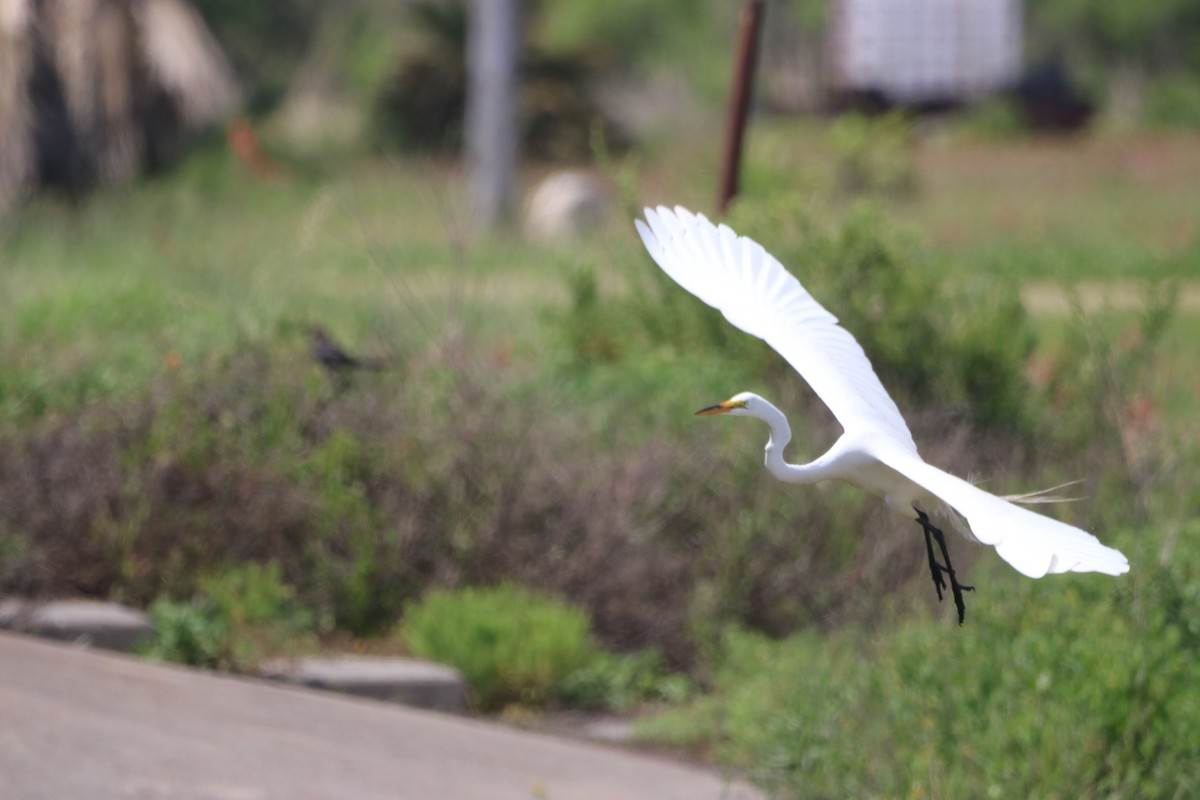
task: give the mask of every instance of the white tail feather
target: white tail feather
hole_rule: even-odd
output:
[[[1086,498],[1086,496],[1067,496],[1050,493],[1084,483],[1084,479],[1076,479],[1055,486],[1020,494],[1008,495],[1001,495],[1002,499],[1023,505],[1077,502]]]
[[[1124,574],[1130,568],[1126,557],[1117,550],[1102,544],[1092,535],[1078,528],[1021,507],[928,464],[918,457],[894,447],[880,447],[872,454],[939,499],[965,518],[974,537],[981,543],[993,546],[1002,558],[1021,573],[1031,578],[1039,578],[1049,573],[1073,572],[1098,572],[1110,575]]]

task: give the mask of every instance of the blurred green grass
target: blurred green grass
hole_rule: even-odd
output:
[[[895,204],[896,218],[922,232],[932,247],[954,261],[958,269],[1070,283],[1086,279],[1151,278],[1169,275],[1200,279],[1200,195],[1194,189],[1200,179],[1200,140],[1193,134],[1100,135],[1074,138],[1020,138],[1003,141],[981,139],[962,126],[943,124],[941,128],[920,129],[895,151],[893,159],[908,159],[916,179],[911,195]],[[845,156],[826,126],[807,121],[788,121],[754,128],[749,139],[744,187],[746,194],[796,189],[823,193],[836,184],[838,164]]]
[[[411,339],[430,339],[454,316],[468,317],[476,329],[522,338],[536,327],[535,307],[566,294],[559,274],[570,257],[538,250],[513,237],[496,236],[480,242],[466,230],[464,206],[453,172],[432,165],[378,161],[353,163],[327,177],[260,183],[243,173],[220,151],[197,156],[180,174],[152,180],[139,187],[71,205],[51,198],[40,200],[6,227],[0,249],[0,293],[5,311],[0,326],[0,406],[4,416],[28,419],[50,411],[71,411],[90,401],[139,394],[163,374],[168,353],[178,353],[184,371],[204,371],[251,342],[270,340],[297,353],[305,352],[304,326],[320,322],[341,338],[365,347],[400,349]]]
[[[5,225],[0,242],[0,292],[5,312],[0,324],[0,414],[21,417],[142,390],[162,372],[166,353],[177,352],[188,367],[212,363],[249,341],[292,335],[308,321],[320,321],[345,337],[391,348],[430,333],[456,312],[525,348],[540,348],[536,310],[567,298],[565,275],[584,265],[600,265],[606,289],[623,286],[625,270],[642,266],[628,221],[618,220],[592,241],[570,248],[541,248],[509,235],[480,239],[470,232],[459,172],[444,164],[389,160],[352,161],[277,183],[254,182],[221,149],[209,149],[192,159],[179,173],[72,205],[45,198]],[[919,138],[910,154],[917,177],[914,195],[893,205],[893,216],[922,234],[931,250],[954,270],[1069,285],[1082,280],[1200,278],[1199,214],[1200,144],[1186,137],[985,143],[951,132]],[[756,125],[750,140],[745,183],[747,197],[784,190],[829,197],[839,153],[826,129],[808,122]],[[712,188],[707,171],[696,171],[695,160],[716,158],[708,145],[685,148],[653,147],[638,177],[648,201],[680,202],[703,209]],[[27,414],[13,408],[26,393],[38,397]]]

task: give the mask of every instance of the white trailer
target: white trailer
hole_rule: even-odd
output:
[[[831,87],[838,96],[872,96],[889,104],[920,105],[959,105],[1010,86],[1020,77],[1022,47],[1022,17],[1020,0],[834,0],[829,46]]]

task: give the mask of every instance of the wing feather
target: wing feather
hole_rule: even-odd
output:
[[[845,428],[885,434],[892,442],[916,454],[915,442],[898,408],[879,380],[857,340],[838,324],[837,318],[817,302],[785,267],[759,244],[723,225],[718,227],[701,214],[693,214],[684,208],[645,209],[646,222],[635,220],[635,225],[649,253],[664,272],[686,290],[719,311],[736,327],[767,342],[797,370]]]

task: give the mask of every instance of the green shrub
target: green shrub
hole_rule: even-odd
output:
[[[157,600],[149,607],[149,615],[155,630],[155,636],[141,651],[148,657],[199,667],[218,668],[223,666],[228,662],[229,626],[212,602],[196,601],[183,603],[167,600]]]
[[[408,15],[409,28],[420,36],[418,45],[407,50],[378,94],[371,114],[374,137],[379,145],[417,151],[455,153],[462,149],[468,76],[467,62],[467,10],[464,1],[414,2]],[[602,137],[609,147],[626,147],[627,139],[592,96],[591,86],[597,75],[597,60],[586,51],[561,49],[552,54],[545,52],[525,33],[520,65],[518,125],[521,150],[525,156],[549,160],[574,161],[589,154],[589,131]]]
[[[657,651],[649,650],[636,653],[599,653],[586,664],[565,677],[558,688],[558,697],[569,707],[576,708],[627,711],[647,702],[663,702],[678,704],[688,699],[693,693],[692,683],[685,675],[667,673],[662,657]]]
[[[1054,576],[1035,583],[1014,575],[993,583],[988,603],[976,603],[969,624],[958,630],[933,621],[913,622],[866,640],[849,632],[832,636],[799,635],[780,643],[745,634],[730,634],[716,682],[716,710],[707,708],[707,718],[717,724],[724,758],[748,770],[755,781],[781,797],[918,796],[1003,797],[1180,797],[1200,785],[1200,601],[1200,560],[1190,553],[1164,566],[1137,562],[1136,573],[1116,580],[1101,576]],[[1118,544],[1136,553],[1133,535]],[[1195,523],[1184,534],[1200,535]]]
[[[932,258],[911,233],[890,222],[877,206],[864,202],[841,214],[829,214],[788,194],[764,200],[741,199],[732,212],[729,225],[765,245],[862,344],[880,378],[901,405],[954,412],[985,428],[1027,431],[1024,366],[1035,339],[1015,285],[980,275],[957,275]],[[592,371],[605,364],[623,366],[626,374],[654,354],[665,352],[675,358],[701,357],[712,371],[728,374],[727,395],[753,381],[779,385],[792,383],[795,372],[763,343],[733,328],[719,313],[682,290],[643,257],[628,276],[635,289],[624,296],[603,297],[591,272],[576,273],[571,282],[573,305],[555,324],[565,331],[574,365]]]
[[[452,665],[461,671],[471,688],[475,704],[483,710],[494,710],[515,702],[541,704],[553,698],[559,683],[593,656],[588,620],[584,612],[507,583],[496,587],[431,591],[406,612],[400,637],[412,654]]]
[[[294,650],[297,645],[309,644],[308,636],[313,624],[312,614],[298,603],[293,589],[282,581],[278,564],[262,565],[249,563],[199,577],[200,592],[188,603],[161,599],[151,604],[150,613],[156,633],[144,652],[151,657],[190,665],[238,671],[251,671],[264,656]]]
[[[223,571],[202,577],[199,582],[201,590],[232,627],[259,626],[272,626],[286,632],[301,633],[310,630],[313,625],[312,614],[298,602],[294,589],[283,581],[278,563],[266,564],[247,563],[233,566]]]
[[[934,259],[911,232],[894,225],[874,204],[860,203],[843,216],[830,218],[807,205],[784,196],[763,202],[739,204],[731,225],[765,245],[860,342],[885,386],[901,406],[955,411],[982,427],[1020,431],[1026,427],[1022,400],[1027,388],[1022,369],[1035,341],[1032,328],[1022,308],[1016,286],[986,276],[957,274]]]
[[[837,160],[836,180],[839,191],[850,196],[873,195],[904,197],[912,195],[916,188],[916,173],[913,155],[913,126],[910,116],[901,112],[893,112],[880,117],[871,117],[853,113],[840,116],[832,125],[831,136]]]
[[[1010,97],[998,96],[979,103],[971,107],[960,123],[964,128],[984,140],[997,141],[1009,140],[1029,132],[1029,127],[1019,108]]]
[[[1155,127],[1179,129],[1193,131],[1200,128],[1200,80],[1194,75],[1180,74],[1161,78],[1153,83],[1147,93],[1144,111],[1145,121]]]

